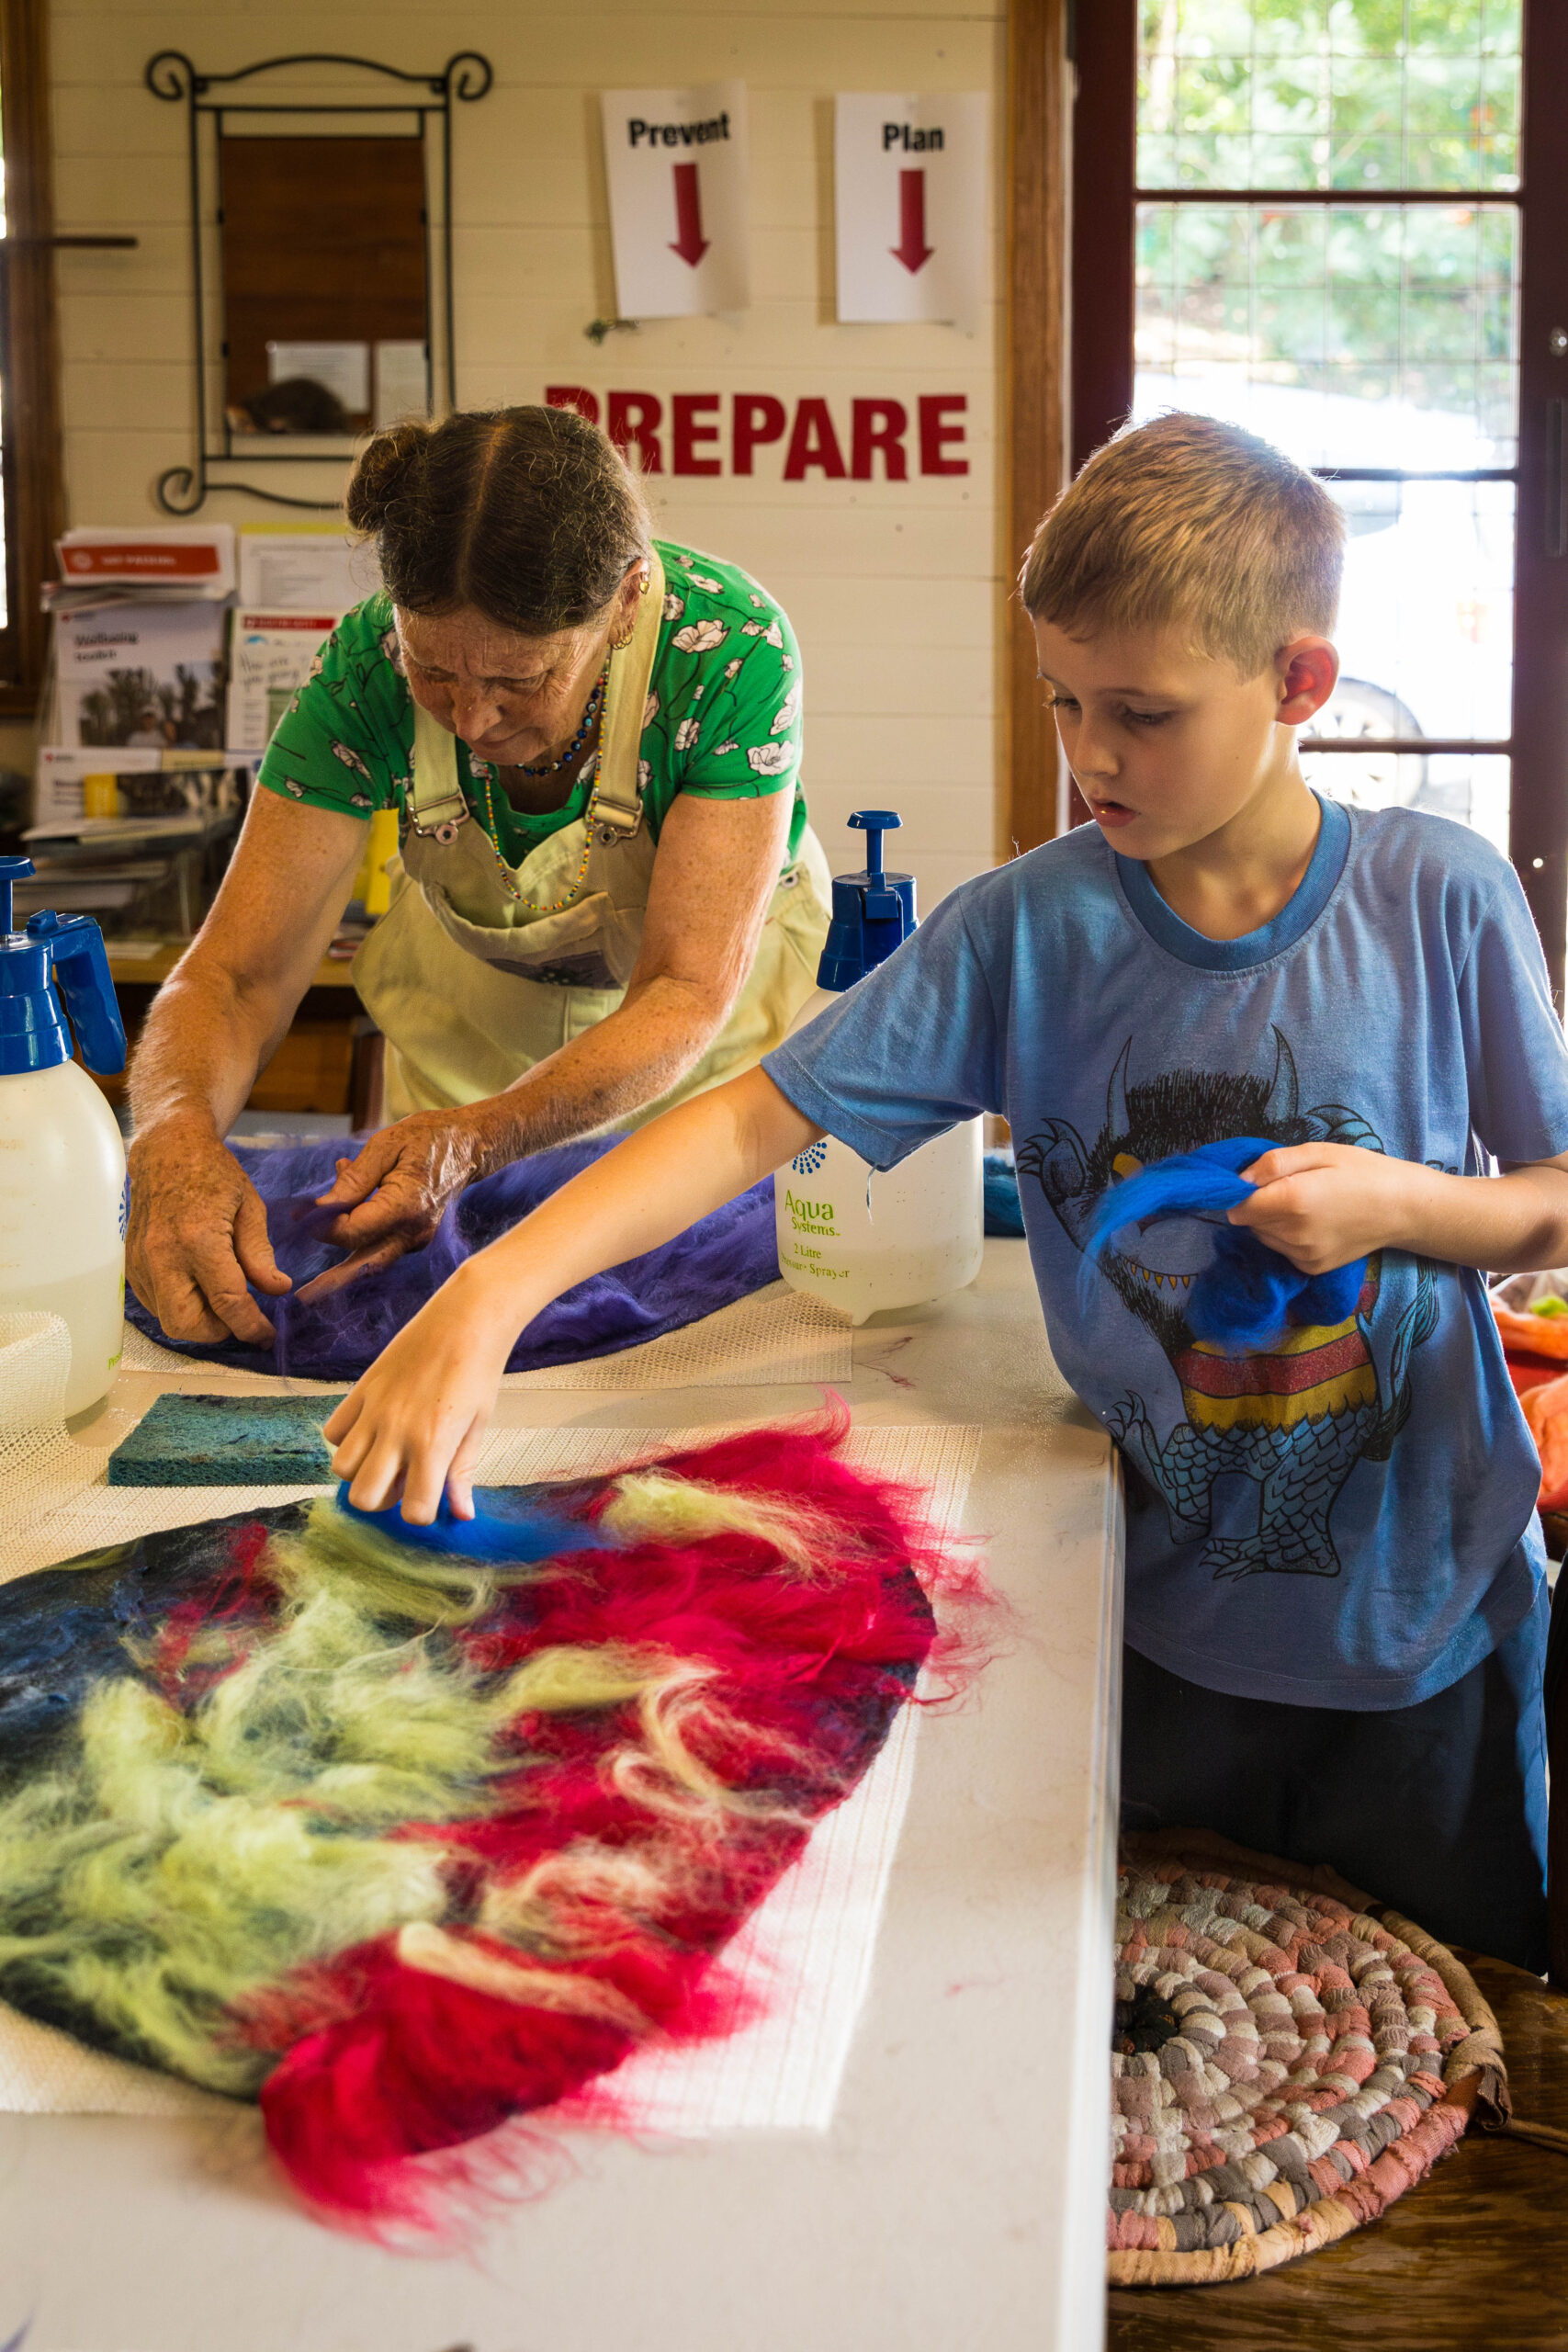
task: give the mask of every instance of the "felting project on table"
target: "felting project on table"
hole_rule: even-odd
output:
[[[455,1195],[427,1247],[316,1301],[254,1295],[275,1328],[273,1347],[171,1340],[128,1286],[125,1311],[135,1328],[167,1349],[245,1371],[328,1380],[354,1381],[462,1261],[506,1232],[570,1179],[623,1139],[613,1137],[563,1146],[513,1163]],[[663,1246],[581,1283],[553,1302],[518,1339],[505,1369],[519,1372],[604,1357],[691,1324],[777,1280],[777,1251],[771,1176]],[[268,1236],[279,1265],[299,1289],[345,1256],[322,1237],[340,1213],[318,1209],[316,1200],[333,1183],[344,1140],[327,1139],[290,1148],[231,1146],[266,1205]]]
[[[523,2158],[512,2120],[575,2098],[639,2046],[712,2036],[740,2022],[718,1959],[726,1943],[870,1765],[932,1648],[934,1594],[968,1585],[908,1492],[844,1464],[839,1422],[753,1430],[647,1466],[557,1487],[491,1490],[480,1521],[417,1544],[322,1498],[147,1536],[0,1587],[0,1997],[85,2043],[261,2107],[271,2147],[301,2193],[326,2214],[362,2229],[440,2228],[473,2192],[509,2185]]]

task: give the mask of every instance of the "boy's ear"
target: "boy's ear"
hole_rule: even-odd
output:
[[[1276,653],[1275,667],[1279,701],[1276,712],[1276,722],[1297,727],[1311,719],[1332,695],[1340,668],[1337,650],[1330,641],[1321,637],[1305,636],[1292,640]]]

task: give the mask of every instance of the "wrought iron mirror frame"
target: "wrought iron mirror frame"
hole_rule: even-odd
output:
[[[209,470],[217,464],[342,465],[339,453],[235,451],[225,409],[220,447],[213,447],[209,424],[207,297],[202,195],[202,116],[213,118],[215,141],[221,141],[224,115],[412,115],[419,122],[416,135],[426,156],[424,216],[427,390],[434,396],[436,367],[434,323],[438,314],[445,327],[441,368],[447,406],[456,406],[454,291],[452,256],[452,114],[454,102],[473,103],[485,96],[494,82],[491,62],[477,51],[456,52],[437,74],[415,74],[363,57],[317,51],[276,57],[226,74],[203,73],[179,50],[164,50],[148,61],[144,85],[160,100],[186,105],[193,290],[197,442],[196,464],[169,467],[158,478],[154,492],[164,512],[183,517],[197,512],[210,493],[239,491],[279,505],[311,511],[334,511],[341,501],[301,499],[240,480],[216,480]],[[214,92],[298,65],[343,67],[384,77],[426,94],[396,101],[341,101],[336,104],[212,96]],[[440,223],[433,225],[427,123],[434,117],[441,125]],[[440,288],[432,286],[431,261],[439,242]],[[222,282],[220,255],[214,275],[220,290]]]

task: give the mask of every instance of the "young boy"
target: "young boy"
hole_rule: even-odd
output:
[[[1517,1270],[1568,1261],[1568,1056],[1524,897],[1509,866],[1472,833],[1439,819],[1320,802],[1302,779],[1294,733],[1331,695],[1343,524],[1326,492],[1268,445],[1216,421],[1175,414],[1120,436],[1093,458],[1036,535],[1021,581],[1066,756],[1096,821],[954,891],[896,956],[756,1069],[644,1128],[456,1275],[367,1374],[327,1426],[355,1503],[430,1520],[444,1489],[467,1510],[476,1444],[514,1334],[565,1287],[655,1245],[830,1132],[880,1168],[977,1111],[1004,1113],[1016,1138],[1027,1238],[1056,1362],[1122,1448],[1128,1486],[1123,1799],[1133,1824],[1192,1823],[1308,1864],[1321,1860],[1447,1937],[1540,1970],[1545,1964],[1542,1668],[1547,1612],[1534,1456],[1476,1269]],[[1096,1203],[1144,1163],[1236,1136],[1266,1143],[1235,1222],[1310,1272],[1369,1260],[1357,1314],[1236,1357],[1195,1341],[1181,1311],[1207,1229],[1188,1220],[1123,1230],[1087,1281],[1081,1246]]]

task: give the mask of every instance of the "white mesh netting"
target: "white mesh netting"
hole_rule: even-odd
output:
[[[838,1382],[852,1376],[852,1326],[821,1301],[797,1294],[781,1281],[678,1330],[615,1355],[505,1375],[502,1388],[624,1392],[661,1390],[694,1385],[745,1386]],[[125,1370],[232,1376],[232,1368],[178,1354],[153,1342],[127,1322],[122,1362]],[[294,1389],[344,1387],[342,1379],[327,1383],[290,1380]]]

